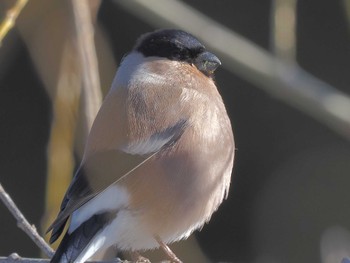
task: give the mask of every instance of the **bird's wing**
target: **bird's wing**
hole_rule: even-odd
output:
[[[73,212],[113,184],[133,172],[158,153],[174,145],[184,132],[187,124],[186,120],[181,119],[175,125],[153,135],[145,141],[138,142],[121,150],[113,150],[97,153],[89,157],[77,172],[66,193],[61,205],[61,209],[56,219],[48,229],[47,232],[52,231],[50,242],[51,244],[60,236],[69,217]]]

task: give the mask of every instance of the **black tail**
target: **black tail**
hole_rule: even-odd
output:
[[[93,216],[83,223],[76,229],[71,233],[66,233],[58,248],[50,262],[53,263],[71,263],[75,261],[96,235],[101,230],[115,217],[115,213],[106,212],[101,214],[95,215]]]

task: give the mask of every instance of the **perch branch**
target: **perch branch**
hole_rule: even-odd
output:
[[[7,257],[0,257],[0,263],[13,263],[17,262],[26,263],[48,263],[51,261],[48,259],[30,258],[23,258],[18,255],[19,254],[14,253]]]
[[[51,261],[48,259],[30,258],[28,258],[20,257],[18,254],[14,253],[7,257],[0,257],[0,263],[48,263]],[[116,259],[112,261],[89,261],[89,263],[133,263],[128,261],[123,261],[117,258],[118,259]],[[167,262],[162,262],[165,263]]]
[[[18,227],[24,231],[34,242],[47,256],[51,258],[53,256],[54,252],[52,249],[38,233],[34,225],[30,225],[29,223],[21,212],[16,205],[10,196],[9,196],[0,183],[0,198],[5,205],[17,221],[17,223]],[[1,259],[0,262],[2,262]]]
[[[6,16],[4,20],[0,25],[0,47],[4,38],[10,30],[14,27],[16,19],[28,1],[29,0],[17,0],[15,5],[10,9],[7,11]]]

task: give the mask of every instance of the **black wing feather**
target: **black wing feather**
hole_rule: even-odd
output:
[[[70,263],[75,261],[81,253],[91,241],[96,234],[100,231],[116,216],[116,212],[104,212],[106,213],[98,214],[93,216],[82,224],[75,230],[70,234],[66,233],[55,254],[50,262],[53,263]]]

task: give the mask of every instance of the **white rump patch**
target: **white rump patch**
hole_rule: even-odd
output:
[[[71,222],[68,231],[69,235],[82,224],[95,214],[97,214],[112,210],[119,210],[119,209],[127,206],[129,201],[129,195],[126,189],[116,185],[112,185],[104,191],[99,194],[94,198],[89,201],[74,212],[73,211]]]

